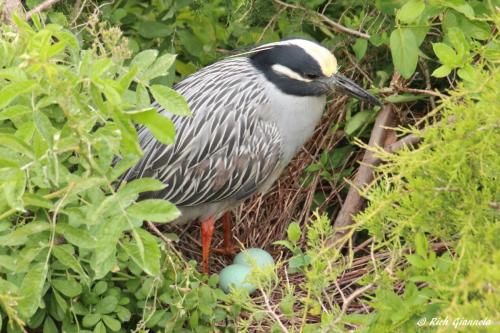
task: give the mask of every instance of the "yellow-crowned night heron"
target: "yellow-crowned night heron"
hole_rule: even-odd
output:
[[[176,139],[173,145],[165,145],[157,141],[145,126],[139,129],[139,136],[144,155],[141,161],[124,175],[127,180],[144,177],[154,177],[167,185],[164,190],[148,194],[148,197],[166,198],[177,206],[182,214],[178,221],[201,220],[202,224],[203,270],[208,273],[209,250],[215,219],[253,194],[266,191],[277,178],[297,152],[312,135],[325,107],[327,94],[339,90],[372,103],[380,104],[376,98],[350,80],[337,73],[337,61],[330,51],[315,42],[299,39],[294,39],[260,46],[239,56],[220,61],[202,69],[177,84],[175,88],[187,101],[192,113],[192,117],[182,117],[170,114],[154,102],[160,113],[172,119],[176,128]],[[225,237],[225,247],[229,248],[230,237]],[[227,232],[227,220],[224,225]]]

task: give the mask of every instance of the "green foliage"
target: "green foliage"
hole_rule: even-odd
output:
[[[23,327],[39,331],[126,332],[131,331],[200,332],[257,330],[279,332],[284,324],[291,332],[344,331],[348,326],[368,331],[415,331],[418,318],[446,317],[498,317],[498,201],[498,85],[498,41],[494,25],[497,1],[320,1],[290,0],[290,8],[269,0],[181,0],[126,1],[94,1],[82,1],[86,6],[75,11],[72,2],[60,2],[44,14],[47,25],[36,15],[31,26],[17,19],[18,31],[2,26],[0,44],[0,331],[17,332]],[[405,130],[424,136],[424,144],[417,150],[396,155],[381,154],[387,162],[367,196],[371,205],[358,219],[358,225],[376,239],[374,250],[389,249],[393,257],[389,263],[374,261],[373,271],[358,282],[362,286],[372,282],[377,289],[366,303],[375,311],[368,315],[346,314],[331,296],[339,277],[354,267],[325,241],[333,234],[329,217],[315,215],[304,230],[296,222],[289,225],[287,239],[276,242],[292,255],[273,269],[256,273],[253,279],[259,290],[254,296],[236,292],[226,296],[216,288],[217,275],[207,279],[196,272],[194,263],[181,260],[174,250],[141,228],[143,219],[164,223],[176,218],[179,212],[168,202],[157,200],[134,202],[141,192],[162,189],[164,185],[152,179],[142,179],[114,188],[118,176],[141,157],[134,124],[146,125],[159,141],[170,145],[174,139],[174,128],[170,120],[157,114],[150,104],[150,94],[173,114],[189,115],[185,101],[167,86],[207,64],[255,44],[299,36],[312,38],[335,51],[342,71],[354,61],[373,79],[372,90],[384,89],[396,70],[414,86],[428,89],[420,68],[430,68],[432,88],[459,84],[461,88],[432,113],[439,122],[425,131]],[[358,101],[350,100],[340,123],[332,126],[331,133],[342,129],[346,139],[332,151],[323,151],[318,161],[308,167],[303,181],[306,187],[318,174],[322,180],[337,183],[354,171],[349,161],[355,154],[354,138],[366,138],[376,114]],[[385,101],[423,106],[428,95],[392,93]],[[349,28],[368,32],[369,39],[335,31],[319,13]],[[319,192],[314,195],[315,207],[323,202],[326,194]],[[444,253],[433,246],[436,242],[447,242]],[[42,0],[25,1],[30,9]],[[397,294],[398,283],[403,283],[404,291]],[[81,33],[75,34],[66,29],[77,27]],[[288,276],[300,282],[289,283]]]
[[[125,332],[134,329],[163,329],[174,332],[185,327],[210,327],[225,318],[225,312],[215,306],[222,293],[213,288],[216,280],[202,286],[193,264],[181,262],[176,254],[148,232],[141,228],[143,220],[165,223],[179,217],[179,211],[168,201],[154,199],[135,202],[141,192],[159,190],[166,186],[157,180],[145,178],[115,187],[118,177],[142,156],[134,123],[146,125],[161,142],[172,143],[175,133],[171,121],[150,108],[149,88],[154,96],[161,94],[160,104],[176,114],[188,115],[187,103],[173,89],[157,84],[151,85],[150,80],[165,74],[174,61],[172,54],[158,55],[157,51],[143,51],[127,62],[130,53],[119,30],[91,23],[88,32],[96,38],[89,49],[82,49],[76,35],[58,25],[45,25],[35,16],[33,27],[15,17],[17,32],[4,25],[0,37],[0,313],[2,331],[17,332],[23,327],[42,328],[44,332],[72,331]]]
[[[423,143],[415,150],[404,150],[396,155],[377,150],[386,163],[378,168],[378,180],[365,194],[370,200],[370,206],[356,218],[361,228],[366,228],[375,238],[377,247],[390,248],[394,262],[402,261],[406,264],[375,273],[373,279],[383,281],[370,304],[376,311],[364,321],[368,331],[415,331],[419,319],[426,318],[428,322],[433,317],[448,318],[491,319],[498,318],[500,299],[496,289],[500,284],[498,262],[500,255],[499,243],[498,204],[500,197],[498,177],[500,173],[500,158],[498,154],[500,107],[498,103],[500,72],[493,63],[498,57],[498,50],[492,55],[489,44],[476,52],[476,64],[469,64],[473,80],[465,81],[440,107],[439,120],[423,131],[413,130],[414,134],[423,137]],[[395,281],[404,281],[405,291],[401,296],[394,293]],[[446,246],[444,253],[437,253],[430,243],[444,242]],[[455,325],[450,322],[449,326],[442,326],[438,329],[444,331]]]
[[[443,77],[449,75],[451,70],[457,67],[457,61],[463,63],[463,53],[457,55],[446,43],[457,46],[463,51],[470,43],[465,42],[465,35],[471,40],[484,40],[489,38],[491,29],[483,20],[494,12],[493,3],[474,1],[433,1],[411,0],[406,2],[400,7],[392,8],[396,13],[395,18],[396,26],[390,36],[390,47],[393,61],[395,68],[404,78],[409,79],[415,72],[419,56],[427,58],[428,46],[429,39],[424,39],[437,20],[441,21],[442,38],[445,43],[433,43],[432,47],[437,57],[443,65],[433,72],[434,77]],[[377,7],[381,10],[390,13],[390,9],[385,1],[379,1]],[[460,42],[457,39],[456,32],[462,34]]]

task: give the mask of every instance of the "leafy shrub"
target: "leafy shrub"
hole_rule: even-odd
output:
[[[500,284],[498,261],[500,254],[498,238],[499,230],[498,217],[500,158],[498,153],[500,108],[498,101],[500,82],[500,73],[493,62],[499,56],[497,40],[467,54],[467,59],[476,58],[475,64],[468,63],[466,79],[439,107],[439,119],[422,131],[414,130],[414,134],[422,137],[423,143],[415,150],[405,150],[394,156],[381,150],[377,150],[386,163],[378,169],[378,180],[366,193],[370,203],[368,208],[356,218],[360,229],[366,228],[375,240],[374,248],[389,248],[394,262],[390,268],[376,273],[371,279],[381,281],[370,304],[375,312],[364,320],[370,331],[415,331],[418,320],[426,319],[427,326],[433,317],[450,318],[450,324],[437,327],[441,331],[461,329],[481,331],[484,327],[462,326],[459,319],[490,320],[494,322],[498,316],[499,293],[495,291]],[[405,288],[404,295],[397,295],[394,291],[396,283],[402,281]],[[445,253],[438,253],[432,245],[442,242],[446,247]],[[464,47],[471,41],[464,38]],[[403,266],[393,264],[403,261]]]
[[[165,74],[174,61],[174,56],[168,53],[158,57],[158,51],[145,50],[127,62],[130,52],[119,30],[91,23],[88,30],[95,38],[91,49],[82,49],[75,34],[54,24],[44,25],[35,17],[33,28],[16,17],[17,31],[3,26],[0,40],[0,326],[11,332],[18,331],[26,325],[32,328],[43,327],[44,332],[91,330],[101,332],[160,327],[174,330],[187,326],[197,327],[222,320],[226,314],[214,306],[220,294],[207,285],[199,287],[201,280],[193,264],[180,261],[175,252],[141,227],[144,219],[162,223],[170,221],[179,215],[173,204],[160,200],[135,201],[141,192],[161,189],[165,185],[154,179],[135,180],[116,189],[115,182],[122,172],[138,161],[142,153],[138,144],[135,123],[147,126],[161,142],[168,143],[174,140],[174,130],[170,120],[157,114],[151,107],[148,88],[157,100],[176,114],[188,114],[187,103],[167,86],[149,84],[150,80]],[[217,280],[211,279],[209,285],[213,287]],[[122,156],[118,162],[114,162],[115,156]]]

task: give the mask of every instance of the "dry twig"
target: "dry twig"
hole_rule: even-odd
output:
[[[23,7],[22,4],[20,0],[6,0],[3,4],[3,8],[1,8],[2,10],[0,13],[0,21],[4,21],[9,24],[12,20],[11,19],[13,13],[17,11],[19,12],[23,11]]]
[[[39,5],[27,12],[25,17],[27,21],[28,20],[33,16],[33,15],[38,14],[47,9],[48,9],[61,0],[48,0],[46,1],[45,1]]]
[[[333,246],[339,239],[346,235],[346,227],[352,225],[353,221],[353,215],[362,209],[364,201],[359,192],[362,189],[374,179],[373,167],[379,163],[379,160],[372,151],[367,150],[364,156],[353,183],[349,191],[345,201],[333,225],[337,230],[335,237],[328,242]],[[383,146],[387,133],[386,127],[391,126],[394,121],[394,113],[390,105],[385,105],[377,117],[375,123],[369,142],[369,146]]]
[[[385,150],[390,153],[393,153],[399,150],[405,146],[413,146],[418,144],[423,139],[413,134],[410,134],[395,142],[385,147]]]
[[[321,13],[313,12],[315,16],[322,20],[325,23],[335,30],[345,33],[353,35],[361,38],[368,39],[370,38],[370,35],[359,31],[348,28],[332,20],[325,15]],[[286,3],[279,0],[272,0],[277,4],[284,7],[288,8],[301,10],[309,12],[307,9],[300,6]]]
[[[264,290],[260,289],[262,290],[260,290],[264,300],[265,305],[269,313],[274,319],[280,327],[281,329],[284,333],[288,333],[289,332],[285,325],[283,323],[280,318],[275,312],[272,308],[270,303],[269,299]]]

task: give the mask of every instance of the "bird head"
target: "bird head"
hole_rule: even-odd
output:
[[[380,105],[380,101],[374,96],[351,80],[338,73],[337,61],[334,55],[326,48],[314,42],[302,39],[293,39],[279,42],[266,44],[253,49],[248,52],[253,65],[265,75],[267,79],[277,86],[283,93],[299,96],[322,96],[336,91],[340,91],[356,98]]]

